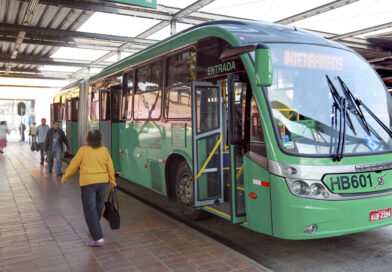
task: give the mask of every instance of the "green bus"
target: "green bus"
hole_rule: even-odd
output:
[[[341,44],[327,40],[311,32],[281,25],[246,21],[213,21],[193,27],[168,38],[107,68],[91,78],[85,80],[79,89],[80,95],[79,104],[87,114],[78,113],[79,124],[84,119],[88,129],[98,129],[104,134],[104,143],[111,152],[116,169],[121,177],[176,200],[179,208],[186,217],[195,220],[201,218],[204,213],[211,213],[258,232],[286,239],[309,239],[337,236],[391,225],[392,189],[392,134],[391,130],[392,116],[391,98],[379,76],[361,56]]]

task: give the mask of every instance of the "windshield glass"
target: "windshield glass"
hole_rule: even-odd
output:
[[[343,146],[343,155],[351,155],[361,153],[374,153],[392,150],[392,141],[390,136],[370,114],[361,106],[362,116],[345,95],[343,88],[347,86],[353,97],[360,100],[385,124],[387,128],[391,128],[392,117],[391,110],[391,98],[384,85],[374,71],[365,60],[353,53],[345,50],[322,46],[298,44],[270,44],[273,59],[274,77],[273,85],[267,89],[267,99],[271,109],[278,142],[286,152],[300,154],[330,156],[337,152],[339,132],[343,130],[343,125],[339,126],[339,120],[343,116],[333,98],[346,98],[347,112],[345,135]],[[334,87],[339,95],[332,95]],[[332,85],[328,84],[328,77]]]

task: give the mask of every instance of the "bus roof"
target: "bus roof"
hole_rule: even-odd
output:
[[[299,43],[320,45],[340,48],[352,51],[352,50],[336,42],[328,40],[317,34],[310,31],[294,28],[296,27],[277,24],[242,20],[220,20],[216,21],[212,21],[197,25],[180,32],[161,41],[126,58],[107,67],[97,74],[91,77],[91,82],[122,70],[130,66],[157,56],[164,53],[175,49],[203,38],[211,36],[220,37],[231,43],[234,46],[257,43]],[[64,90],[69,87],[68,85]]]

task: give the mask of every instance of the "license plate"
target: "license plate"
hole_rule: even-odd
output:
[[[372,211],[370,211],[370,221],[375,221],[385,219],[391,217],[391,208],[387,208],[385,209],[378,210]]]

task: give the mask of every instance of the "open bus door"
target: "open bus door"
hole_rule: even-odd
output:
[[[68,141],[70,142],[72,139],[73,135],[72,134],[72,103],[71,99],[67,99],[65,100],[66,110],[66,117],[65,126],[63,126],[63,131],[65,127],[65,131],[66,135]],[[72,144],[70,143],[70,154],[72,154]]]
[[[100,110],[99,129],[103,137],[103,145],[107,147],[109,151],[109,154],[111,154],[111,135],[112,135],[111,131],[111,127],[110,100],[110,95],[111,95],[109,90],[100,90],[99,92]]]
[[[222,113],[221,90],[221,86],[207,82],[192,82],[192,125],[193,147],[193,165],[194,187],[194,203],[195,207],[201,207],[216,204],[220,204],[224,202],[223,160],[223,144]]]
[[[231,209],[231,220],[233,224],[246,222],[245,192],[244,188],[243,159],[244,150],[246,149],[243,132],[247,132],[246,127],[244,130],[245,123],[242,117],[246,116],[245,109],[249,94],[247,94],[247,88],[248,86],[246,82],[241,82],[238,75],[234,74],[230,74],[227,78],[228,108],[228,134],[229,138],[228,141],[230,157],[230,176],[228,181],[228,185],[230,189]]]
[[[79,102],[79,97],[75,97],[71,99],[71,139],[69,139],[69,142],[71,150],[70,149],[71,154],[75,155],[79,147],[79,141],[78,134],[79,136],[78,130],[79,130],[78,126],[78,122]]]
[[[120,111],[121,91],[122,89],[120,85],[111,87],[110,98],[111,125],[111,154],[115,171],[120,171],[120,150],[119,145],[120,123]]]

